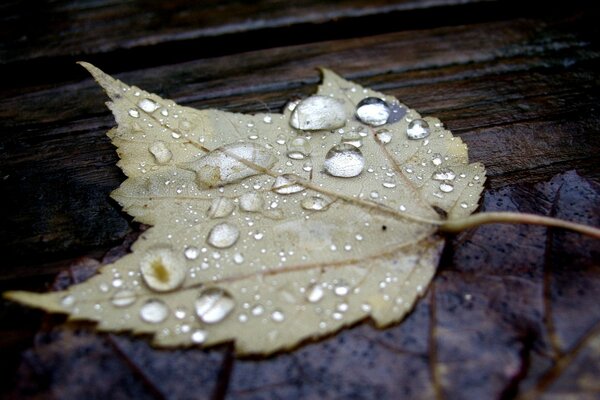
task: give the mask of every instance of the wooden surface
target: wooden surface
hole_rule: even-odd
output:
[[[118,158],[105,133],[115,122],[104,104],[106,97],[75,61],[90,61],[124,81],[188,106],[242,112],[279,111],[286,101],[312,93],[320,79],[316,68],[323,65],[356,82],[393,95],[423,114],[437,116],[469,145],[471,160],[485,163],[488,173],[486,209],[510,209],[549,214],[563,203],[549,199],[561,190],[544,189],[554,177],[567,186],[574,180],[582,187],[600,179],[598,89],[600,65],[598,15],[585,1],[564,3],[466,0],[397,1],[283,2],[274,0],[244,3],[216,1],[198,2],[123,2],[100,0],[87,2],[4,2],[0,7],[0,189],[3,199],[0,214],[0,289],[46,289],[57,274],[78,259],[101,258],[106,251],[122,243],[126,235],[139,229],[107,196],[125,178],[115,164]],[[3,390],[18,397],[51,395],[51,391],[12,392],[14,382],[21,388],[29,375],[23,374],[23,359],[31,356],[31,347],[43,314],[2,301],[0,333]],[[218,372],[202,378],[210,382],[197,397],[270,398],[267,387],[285,379],[280,376],[263,382],[264,388],[249,389],[253,374],[267,367],[272,375],[294,358],[294,354],[266,361],[234,361],[225,353],[208,353]],[[450,241],[436,283],[451,286],[447,275],[478,267],[467,241],[474,240],[471,234]],[[498,237],[490,230],[478,239],[525,243],[536,248],[555,239],[518,228]],[[514,398],[523,377],[515,373],[508,386],[471,393],[468,398]],[[590,268],[598,268],[599,244],[574,238],[573,246],[587,251],[578,262]],[[501,248],[487,264],[502,265],[502,257],[512,252],[527,260],[531,250]],[[325,344],[336,356],[351,362],[342,340],[335,338]],[[438,381],[420,394],[440,398],[452,392]],[[280,398],[311,397],[321,392],[288,390],[276,392]],[[417,309],[412,319],[425,318],[436,295],[429,292],[427,304]],[[125,342],[118,336],[110,345],[122,352],[144,344]],[[417,375],[436,372],[434,367],[411,365]],[[593,318],[580,323],[580,336],[596,325]],[[152,389],[147,397],[180,398]],[[347,392],[329,388],[324,397],[336,398]],[[534,274],[518,262],[514,274]],[[355,376],[341,376],[338,385],[347,385]],[[314,350],[305,350],[301,357],[319,357]],[[575,175],[554,176],[575,169],[583,181]],[[528,233],[542,244],[520,237]],[[593,207],[588,222],[598,219]],[[380,392],[356,392],[368,397]]]

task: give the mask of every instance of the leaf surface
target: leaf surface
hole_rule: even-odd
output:
[[[65,291],[43,294],[12,292],[10,298],[54,312],[68,313],[70,318],[96,321],[99,330],[151,334],[157,346],[212,345],[233,340],[238,354],[267,354],[294,346],[307,339],[318,338],[370,317],[380,328],[401,320],[425,291],[435,271],[444,242],[435,232],[444,218],[461,218],[476,209],[484,178],[483,165],[468,163],[467,147],[435,118],[424,118],[392,97],[366,89],[325,70],[316,96],[289,105],[282,114],[243,115],[213,110],[194,110],[119,82],[89,64],[84,64],[111,98],[110,106],[118,125],[108,133],[121,159],[119,165],[129,178],[112,194],[127,213],[151,227],[132,245],[132,253],[102,268],[98,275]],[[381,104],[383,99],[390,115],[382,125],[361,117],[364,105]]]

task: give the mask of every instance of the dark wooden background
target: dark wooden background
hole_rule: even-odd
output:
[[[471,160],[485,163],[489,175],[483,209],[507,209],[551,214],[598,224],[600,161],[598,80],[600,76],[599,17],[591,2],[511,1],[507,0],[295,1],[62,1],[4,1],[0,6],[0,290],[17,289],[47,290],[58,272],[90,264],[140,229],[107,196],[125,178],[116,166],[117,156],[105,133],[114,123],[103,93],[75,61],[86,60],[125,81],[188,106],[246,112],[279,111],[287,100],[311,94],[320,80],[316,67],[327,66],[349,79],[393,95],[425,114],[438,117],[469,145]],[[156,352],[142,339],[91,334],[87,329],[57,328],[61,321],[5,301],[0,304],[0,377],[2,395],[19,398],[100,398],[110,393],[112,398],[512,398],[527,392],[598,398],[600,386],[581,386],[582,375],[567,375],[563,360],[573,361],[588,344],[600,316],[597,309],[599,244],[576,235],[550,234],[543,228],[485,228],[450,239],[435,285],[403,326],[382,332],[361,325],[329,340],[266,360],[235,360],[227,347],[209,351]],[[452,293],[479,293],[489,300],[490,285],[505,302],[492,317],[488,311],[466,317],[467,304],[452,305]],[[558,290],[550,281],[573,265],[587,283],[572,292]],[[466,323],[481,335],[476,339],[453,342],[449,337]],[[366,337],[371,345],[359,356],[347,349]],[[446,321],[437,337],[431,323],[453,316],[457,322]],[[592,355],[588,370],[599,372],[600,353]],[[482,279],[476,271],[497,277],[502,286]],[[586,309],[570,326],[568,311]],[[550,305],[567,316],[549,315]],[[520,279],[530,279],[531,288],[524,287]],[[566,303],[556,303],[558,294]]]

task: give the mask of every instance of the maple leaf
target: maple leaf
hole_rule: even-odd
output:
[[[42,294],[10,291],[7,297],[25,304],[68,315],[72,319],[95,320],[100,331],[126,331],[152,335],[157,346],[211,345],[233,340],[238,354],[266,354],[292,347],[305,340],[320,337],[370,317],[379,328],[400,321],[426,289],[435,272],[445,240],[436,234],[440,226],[465,217],[475,211],[486,173],[481,163],[469,164],[466,144],[446,130],[438,119],[422,116],[396,99],[349,82],[326,69],[316,95],[288,105],[282,114],[243,115],[213,110],[194,110],[115,80],[89,64],[83,63],[111,98],[110,107],[119,126],[108,132],[121,158],[119,165],[129,178],[112,195],[135,220],[152,225],[132,247],[132,253],[102,268],[99,274],[64,291]]]

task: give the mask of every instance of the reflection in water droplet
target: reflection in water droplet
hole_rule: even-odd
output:
[[[363,171],[365,164],[365,160],[360,150],[354,146],[342,143],[331,148],[326,155],[324,163],[324,170],[330,175],[337,177],[342,177],[346,178],[358,176]]]
[[[287,156],[292,159],[299,160],[303,159],[309,156],[311,152],[311,147],[310,143],[306,138],[302,137],[298,137],[288,142],[287,149]]]
[[[151,113],[153,112],[160,107],[158,104],[151,100],[146,98],[146,99],[141,100],[138,104],[139,107],[146,112]]]
[[[432,177],[435,180],[454,180],[456,176],[456,175],[452,169],[448,168],[444,168],[446,169],[441,169],[435,172],[434,173]]]
[[[305,198],[301,203],[301,207],[307,210],[316,211],[320,211],[325,209],[329,204],[329,202],[325,199],[321,197],[315,196],[310,196],[312,197]]]
[[[200,250],[196,247],[192,246],[188,246],[190,247],[186,247],[184,251],[184,255],[187,259],[191,260],[195,260],[199,255],[200,254]]]
[[[228,216],[234,211],[235,205],[233,201],[227,198],[223,197],[218,197],[213,200],[209,208],[207,215],[211,218],[223,218]]]
[[[227,317],[235,307],[235,303],[231,296],[224,290],[216,288],[204,290],[195,301],[194,305],[197,316],[204,322],[208,324],[218,323]]]
[[[378,130],[375,134],[375,136],[379,142],[383,144],[387,144],[391,142],[392,138],[392,135],[390,131],[386,129],[380,129],[382,130]]]
[[[183,282],[186,276],[187,268],[184,262],[169,249],[165,248],[150,250],[144,255],[140,261],[140,271],[143,278],[148,287],[156,291],[170,291],[180,286]]]
[[[260,211],[263,207],[264,203],[263,197],[258,193],[254,192],[250,192],[242,195],[239,199],[239,203],[240,207],[243,211],[252,212],[256,212]]]
[[[203,330],[197,329],[199,330],[194,331],[191,336],[191,339],[193,343],[198,344],[204,343],[207,337],[207,332]]]
[[[406,133],[408,138],[413,140],[422,139],[430,135],[430,131],[429,124],[425,120],[421,119],[415,119],[409,123],[407,129]]]
[[[441,191],[447,193],[452,192],[454,188],[453,185],[443,182],[445,183],[441,183],[439,187]]]
[[[139,118],[139,111],[135,109],[130,109],[128,112],[129,115],[134,118]]]
[[[295,183],[296,181],[295,177],[291,174],[282,175],[277,177],[272,187],[273,191],[279,194],[291,194],[301,192],[305,190],[305,189],[302,185]]]
[[[140,318],[146,322],[155,324],[163,322],[168,316],[169,312],[167,305],[161,300],[152,299],[146,302],[140,309]]]
[[[328,96],[314,95],[302,100],[294,109],[291,116],[290,121],[291,126],[297,129],[306,130],[322,130],[339,128],[345,125],[347,117],[343,101]]]
[[[283,322],[285,318],[285,316],[283,312],[279,310],[274,310],[271,315],[271,319],[276,322]]]
[[[166,144],[162,141],[155,141],[149,148],[149,152],[153,155],[155,159],[158,164],[165,164],[169,162],[172,158],[172,152],[167,148]]]
[[[356,117],[363,123],[373,126],[379,126],[383,125],[387,122],[391,112],[390,107],[387,102],[382,99],[374,97],[367,97],[360,101],[357,106],[356,113]]]
[[[324,295],[324,291],[323,287],[319,284],[314,284],[307,288],[306,295],[306,297],[309,302],[314,303],[318,302],[322,299]]]
[[[239,237],[240,232],[237,227],[228,223],[222,223],[214,226],[209,233],[207,240],[207,243],[215,247],[220,248],[226,248],[230,247],[235,244]]]
[[[132,305],[136,300],[136,295],[134,291],[127,289],[121,289],[114,294],[111,299],[112,304],[116,307],[126,307]]]

